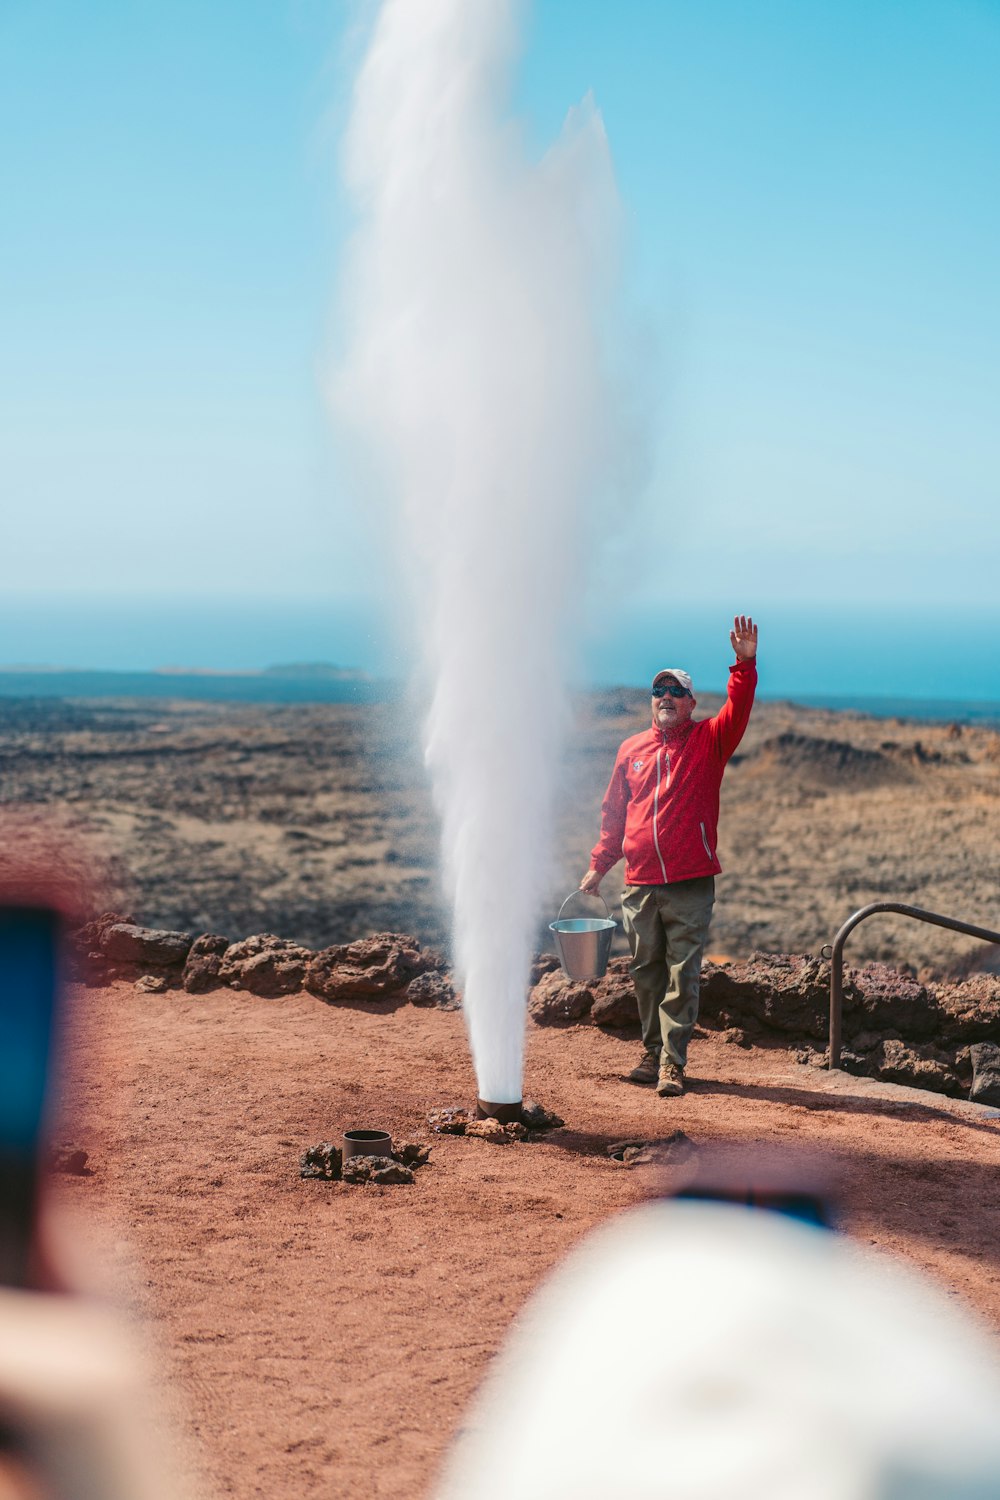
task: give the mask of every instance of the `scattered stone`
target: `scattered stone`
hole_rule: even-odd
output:
[[[960,983],[940,986],[937,990],[936,999],[940,1014],[939,1034],[942,1040],[970,1043],[981,1041],[1000,1042],[1000,974],[981,973],[971,975]]]
[[[874,1050],[879,1044],[881,1039],[877,1033],[868,1030],[864,1030],[854,1035],[850,1044],[853,1051],[863,1053]]]
[[[1000,1046],[990,1042],[982,1042],[972,1045],[970,1050],[973,1073],[972,1083],[969,1097],[976,1102],[1000,1107]]]
[[[890,1038],[882,1041],[871,1056],[878,1076],[887,1081],[927,1089],[938,1093],[953,1094],[959,1091],[959,1083],[954,1071],[927,1047],[912,1047],[897,1039]]]
[[[747,1033],[764,1028],[794,1034],[799,1038],[823,1038],[828,1028],[830,969],[829,962],[806,955],[768,954],[754,951],[747,960],[721,964],[707,962],[703,965],[701,979],[701,1016],[704,1021],[728,1027],[735,1026]],[[853,992],[845,994],[845,1011],[855,1002]]]
[[[863,1055],[845,1047],[841,1050],[841,1067],[844,1071],[856,1076],[872,1076],[873,1058],[871,1054]],[[828,1048],[821,1055],[823,1066],[826,1066],[828,1057]]]
[[[114,967],[104,952],[103,946],[106,934],[111,927],[119,925],[135,925],[134,916],[119,913],[106,912],[86,923],[70,935],[69,944],[70,961],[74,972],[90,987],[106,984],[115,976]]]
[[[271,934],[258,934],[231,945],[226,949],[219,967],[218,976],[221,984],[241,989],[264,998],[278,998],[298,991],[304,982],[307,966],[313,956],[310,950]]]
[[[440,972],[428,971],[411,980],[405,991],[406,999],[413,1005],[424,1007],[435,1007],[446,1010],[454,1010],[460,1008],[460,999],[452,983]]]
[[[342,1180],[352,1184],[372,1183],[382,1185],[411,1184],[415,1181],[413,1169],[389,1157],[385,1156],[358,1155],[350,1157],[342,1166]]]
[[[883,963],[872,963],[859,970],[851,970],[845,977],[856,996],[859,1012],[863,1015],[866,1029],[884,1033],[891,1028],[908,1040],[917,1041],[929,1040],[939,1032],[940,1014],[934,998],[926,986],[918,982],[915,977],[900,972]]]
[[[537,953],[534,957],[530,973],[529,985],[533,987],[545,975],[561,968],[560,960],[554,953]]]
[[[464,1108],[455,1106],[450,1106],[431,1110],[427,1117],[427,1123],[431,1130],[438,1134],[459,1135],[464,1135],[470,1120],[470,1111]]]
[[[58,1144],[49,1149],[49,1166],[52,1171],[63,1174],[80,1176],[91,1175],[87,1165],[89,1158],[89,1151],[65,1144]]]
[[[327,1180],[339,1180],[342,1172],[342,1150],[328,1142],[321,1142],[302,1153],[300,1157],[300,1177],[305,1179],[316,1178]]]
[[[956,1049],[954,1056],[954,1064],[956,1071],[966,1084],[971,1084],[971,1080],[973,1071],[971,1051],[971,1046],[961,1046]]]
[[[313,956],[306,971],[305,986],[312,993],[329,1002],[371,998],[398,993],[406,988],[418,975],[438,967],[439,957],[435,954],[424,954],[416,937],[404,934],[381,933],[349,944],[330,947]]]
[[[613,1143],[607,1147],[607,1153],[611,1159],[627,1165],[662,1165],[677,1163],[688,1159],[697,1149],[692,1141],[683,1131],[678,1129],[668,1136],[651,1140],[629,1139]]]
[[[607,1028],[638,1035],[640,1029],[637,1002],[627,957],[617,957],[610,961],[605,976],[594,986],[595,998],[591,1013],[592,1023]]]
[[[528,1100],[522,1104],[520,1119],[504,1125],[493,1117],[479,1120],[470,1109],[454,1106],[439,1108],[429,1112],[427,1122],[431,1130],[438,1134],[463,1135],[487,1140],[502,1144],[528,1139],[529,1133],[538,1134],[562,1127],[565,1123],[561,1117],[547,1110],[538,1101]]]
[[[155,967],[170,967],[183,965],[193,942],[193,935],[175,931],[146,928],[126,923],[115,923],[104,928],[100,946],[105,957],[114,962]]]
[[[556,1114],[545,1109],[539,1102],[532,1100],[526,1100],[522,1103],[520,1121],[529,1131],[540,1133],[563,1127],[566,1122]]]
[[[405,1184],[414,1182],[414,1171],[428,1162],[431,1148],[418,1142],[404,1141],[393,1141],[391,1155],[353,1155],[344,1160],[342,1150],[327,1141],[306,1149],[299,1158],[300,1178],[333,1181],[341,1180],[353,1184],[372,1182],[384,1185]]]
[[[425,1165],[429,1159],[432,1148],[428,1145],[414,1141],[392,1139],[392,1157],[406,1167],[419,1167]]]
[[[528,1009],[532,1019],[539,1025],[567,1024],[579,1020],[590,1011],[594,1000],[594,993],[589,984],[568,980],[559,968],[545,974],[530,992]]]
[[[125,979],[143,992],[158,995],[180,983],[192,995],[225,986],[268,997],[292,994],[304,987],[329,1002],[366,1001],[386,996],[421,1006],[455,1009],[461,1002],[444,955],[407,934],[384,933],[317,952],[267,933],[232,943],[212,932],[199,935],[142,927],[131,914],[104,912],[71,935],[71,972],[90,986]],[[978,971],[961,980],[935,984],[924,969],[918,974],[875,963],[844,971],[844,1070],[956,1096],[966,1094],[974,1069],[970,1048],[974,1044],[1000,1045],[1000,974]],[[706,962],[702,968],[699,1036],[710,1035],[747,1049],[767,1038],[795,1048],[798,1061],[825,1067],[831,964],[810,955],[755,952],[747,960]],[[543,953],[532,960],[529,1010],[537,1025],[593,1024],[630,1034],[638,1033],[638,1014],[627,956],[614,957],[600,981],[568,981],[553,953]],[[438,1133],[464,1134],[470,1111],[434,1111],[431,1126]],[[523,1114],[522,1120],[532,1132],[545,1128]]]
[[[486,1140],[493,1144],[503,1145],[526,1139],[528,1133],[524,1126],[517,1121],[502,1124],[492,1116],[482,1120],[471,1120],[467,1125],[464,1132],[467,1138],[472,1137]]]
[[[223,958],[230,944],[226,937],[216,934],[203,934],[195,938],[188,955],[182,975],[182,985],[186,992],[195,994],[206,993],[222,986],[224,982],[220,977]]]

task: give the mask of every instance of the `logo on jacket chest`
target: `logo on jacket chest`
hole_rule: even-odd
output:
[[[633,771],[637,772],[641,771],[645,763],[642,759],[637,759],[632,762],[632,767]]]

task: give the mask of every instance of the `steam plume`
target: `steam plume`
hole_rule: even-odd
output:
[[[617,205],[603,124],[590,99],[570,111],[559,139],[539,161],[530,160],[519,129],[506,113],[519,7],[509,0],[384,0],[359,73],[346,145],[345,173],[361,218],[343,288],[349,344],[333,383],[334,409],[362,440],[370,477],[391,505],[402,577],[419,583],[410,608],[432,695],[425,728],[426,757],[443,826],[443,862],[480,1098],[512,1103],[521,1097],[526,987],[548,857],[553,793],[559,777],[567,672],[594,499],[606,472],[610,429],[599,314],[610,280]]]

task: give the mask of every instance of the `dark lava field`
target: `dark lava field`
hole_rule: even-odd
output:
[[[238,936],[269,931],[319,949],[379,930],[410,931],[429,943],[447,943],[447,923],[437,872],[437,827],[420,751],[421,708],[413,703],[269,705],[179,701],[10,699],[0,701],[0,799],[12,830],[5,842],[8,854],[48,829],[67,860],[86,870],[95,906],[132,912],[143,923]],[[724,782],[720,842],[723,868],[709,949],[736,958],[755,949],[815,953],[853,910],[873,900],[898,899],[997,929],[997,849],[1000,844],[1000,734],[985,728],[887,719],[761,702]],[[539,913],[539,947],[562,897],[578,884],[597,834],[600,804],[618,743],[646,723],[649,699],[641,690],[594,693],[577,700],[575,726],[559,775],[558,833],[548,901]],[[878,958],[938,975],[1000,965],[998,951],[934,927],[877,916],[849,939],[849,961]],[[613,907],[620,887],[620,865],[603,887]],[[704,696],[698,713],[714,711],[720,700]]]

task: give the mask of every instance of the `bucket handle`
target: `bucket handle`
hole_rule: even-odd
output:
[[[600,892],[582,892],[578,887],[570,893],[565,899],[560,908],[556,921],[561,919],[564,908],[573,897],[579,895],[595,895],[605,906],[608,918],[610,921],[610,909],[606,901]]]

